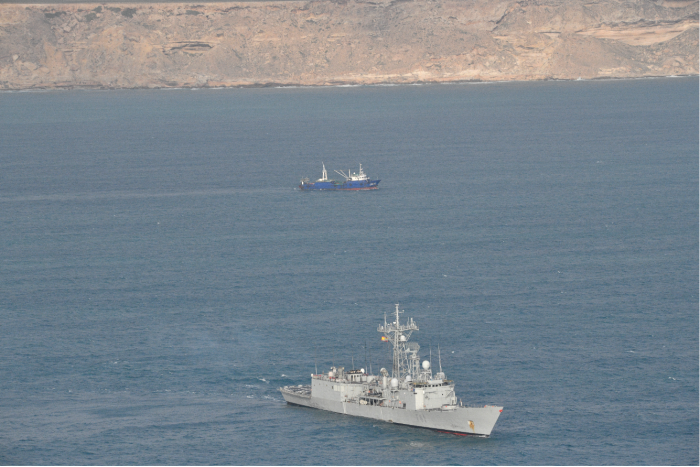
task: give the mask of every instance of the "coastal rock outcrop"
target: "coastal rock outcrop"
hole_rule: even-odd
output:
[[[467,80],[518,80],[618,78],[698,74],[698,0],[602,0],[593,2],[554,0],[493,1],[489,0],[395,0],[385,1],[341,0],[316,0],[189,4],[176,3],[32,4],[0,4],[0,89],[79,87],[111,88],[361,84],[435,82]]]

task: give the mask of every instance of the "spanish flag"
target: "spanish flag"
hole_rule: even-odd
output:
[[[381,339],[382,342],[388,341],[388,338],[386,336],[382,336]]]

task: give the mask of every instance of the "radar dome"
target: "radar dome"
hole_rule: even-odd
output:
[[[424,370],[428,370],[430,367],[430,362],[427,360],[426,360],[422,362],[422,367]]]
[[[407,336],[401,335],[399,339],[401,342],[405,342],[407,340],[406,337]]]
[[[405,379],[405,380],[407,383],[412,381],[412,379],[410,375],[407,375]]]
[[[398,386],[398,379],[394,378],[392,378],[390,383],[392,388],[397,388]]]
[[[363,368],[360,370],[363,375],[365,373],[365,369]]]
[[[332,371],[330,371],[328,375],[330,378],[334,377],[334,372]]]

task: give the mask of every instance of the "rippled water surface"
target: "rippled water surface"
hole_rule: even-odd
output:
[[[14,93],[0,93],[0,464],[698,464],[698,79],[344,88]],[[398,301],[421,328],[414,336],[425,355],[440,344],[442,365],[464,403],[504,405],[505,409],[490,439],[466,438],[286,405],[276,388],[308,382],[310,373],[337,365],[378,368],[392,363],[375,327]],[[307,193],[295,189],[301,176],[319,177],[322,161],[329,170],[362,167],[381,182],[377,192]]]

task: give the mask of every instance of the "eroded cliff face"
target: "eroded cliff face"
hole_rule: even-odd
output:
[[[685,75],[698,73],[698,1],[602,0],[595,2],[553,0],[517,1],[465,0],[321,1],[187,4],[138,4],[0,5],[0,89],[75,87],[131,88],[136,87],[204,87],[287,84],[298,85],[397,83],[467,80],[524,80]]]

